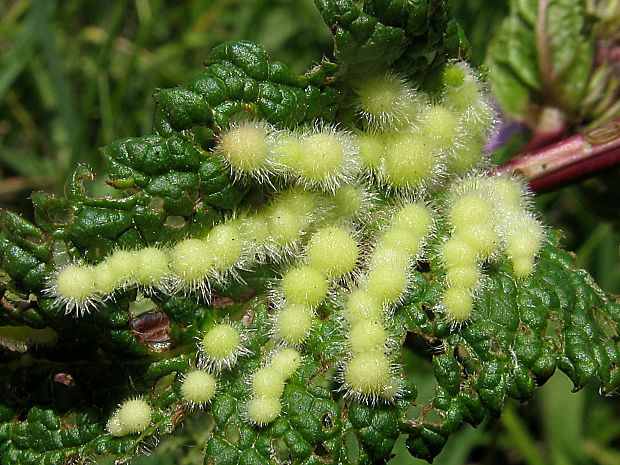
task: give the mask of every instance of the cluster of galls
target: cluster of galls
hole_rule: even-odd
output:
[[[338,378],[346,395],[363,402],[393,401],[402,391],[401,371],[398,367],[399,345],[390,326],[391,313],[406,298],[415,261],[438,255],[442,270],[436,270],[445,287],[442,303],[437,309],[457,327],[469,319],[482,286],[483,264],[504,254],[512,264],[515,279],[530,275],[543,237],[543,229],[531,212],[524,184],[506,175],[489,177],[482,148],[495,118],[485,90],[472,69],[463,63],[450,63],[444,71],[444,91],[434,98],[416,90],[404,79],[391,73],[366,79],[356,86],[357,128],[342,129],[326,124],[295,130],[278,130],[263,122],[240,122],[217,136],[213,154],[228,164],[236,182],[262,183],[278,193],[259,209],[236,212],[202,237],[191,237],[165,249],[149,247],[134,251],[118,250],[96,266],[74,263],[57,270],[48,290],[63,307],[79,314],[129,285],[209,297],[210,282],[225,283],[238,277],[237,271],[265,262],[280,264],[282,277],[272,284],[273,317],[271,333],[277,347],[265,363],[248,381],[252,394],[245,409],[249,422],[264,426],[280,415],[284,385],[301,363],[305,344],[314,327],[319,306],[335,309],[345,340]],[[207,330],[199,344],[195,370],[184,375],[181,392],[189,406],[204,406],[217,394],[217,375],[223,370],[230,370],[246,350],[244,329],[230,322],[221,322]],[[118,428],[123,406],[111,421],[110,433],[127,434],[133,430]],[[431,201],[431,194],[441,190],[446,193]]]
[[[161,292],[173,294],[180,292],[200,295],[208,301],[212,283],[225,284],[231,279],[238,279],[238,270],[249,269],[257,264],[285,262],[298,253],[306,235],[320,225],[352,220],[368,201],[366,188],[362,186],[342,186],[333,193],[313,193],[294,187],[286,189],[273,196],[264,206],[256,210],[241,211],[209,230],[204,237],[194,237],[185,239],[168,247],[149,247],[133,250],[118,249],[95,266],[75,262],[59,268],[51,278],[47,293],[55,298],[56,304],[79,316],[107,299],[113,299],[117,291],[136,286],[148,291],[156,289]]]

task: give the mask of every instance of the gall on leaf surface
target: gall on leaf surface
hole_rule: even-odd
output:
[[[315,307],[316,315],[306,340],[295,348],[273,343],[274,308],[269,298],[278,275],[271,264],[258,261],[251,271],[239,269],[239,279],[212,283],[208,301],[199,293],[124,284],[91,311],[77,318],[44,293],[55,270],[77,262],[95,268],[118,251],[146,250],[147,246],[168,253],[186,240],[205,239],[217,224],[251,215],[256,207],[270,202],[277,187],[235,182],[227,165],[208,147],[199,146],[187,130],[201,124],[217,135],[243,115],[288,130],[317,123],[347,123],[354,86],[363,69],[381,73],[390,68],[422,90],[438,93],[445,63],[459,55],[458,29],[442,2],[368,2],[315,1],[336,39],[335,63],[324,61],[304,75],[294,75],[281,63],[270,61],[264,47],[247,42],[228,42],[212,50],[202,73],[175,88],[158,90],[154,135],[112,141],[101,150],[109,166],[107,181],[121,195],[91,198],[84,184],[95,178],[88,166],[77,166],[63,197],[34,193],[34,223],[6,211],[0,215],[0,327],[49,328],[58,335],[51,345],[29,347],[25,353],[2,348],[4,398],[0,400],[0,454],[8,464],[63,463],[109,454],[124,462],[167,434],[175,434],[217,463],[231,457],[239,463],[275,463],[274,451],[295,463],[378,463],[389,459],[398,438],[403,436],[413,456],[431,460],[463,422],[478,425],[487,415],[498,415],[507,397],[524,401],[558,369],[567,374],[577,390],[590,382],[599,384],[604,392],[613,392],[620,384],[616,339],[619,309],[560,246],[557,233],[546,230],[532,273],[515,280],[512,263],[505,254],[485,263],[483,283],[473,296],[471,317],[458,326],[441,312],[446,266],[470,254],[455,244],[447,245],[450,224],[439,219],[423,265],[407,274],[408,293],[388,310],[390,339],[384,354],[388,362],[379,380],[386,390],[369,402],[346,395],[338,374],[348,356],[347,326],[370,316],[384,317],[386,309],[362,288],[343,299],[336,290]],[[216,395],[186,393],[199,408],[194,412],[213,419],[213,429],[196,444],[180,427],[190,410],[182,385],[195,370],[203,338],[209,329],[229,321],[243,334],[243,353],[218,367]],[[430,397],[418,399],[416,385],[422,374],[411,369],[401,350],[413,340],[438,341],[433,352],[425,345],[420,351],[437,382]],[[151,417],[126,435],[114,421],[120,403],[140,397],[152,408]],[[249,418],[247,400],[252,398],[253,375],[268,366],[285,380],[283,387],[256,383],[257,398],[272,399],[264,417]],[[140,270],[123,269],[122,281],[157,279],[145,264]],[[365,380],[363,370],[348,381],[363,395],[379,383]],[[381,229],[382,217],[368,217],[358,233],[364,238]],[[365,160],[372,167],[383,142],[375,140]],[[193,273],[192,254],[184,250],[178,265]],[[275,219],[256,218],[256,232],[277,224]],[[385,192],[374,192],[379,207],[392,201]],[[443,201],[439,192],[427,200],[434,206]],[[226,261],[229,265],[237,257],[232,247]],[[355,339],[355,352],[369,349]],[[329,218],[328,209],[313,220]],[[302,253],[291,244],[290,254]],[[370,251],[360,246],[362,258]]]

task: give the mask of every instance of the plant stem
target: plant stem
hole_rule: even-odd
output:
[[[589,174],[602,171],[607,168],[611,168],[620,164],[620,119],[616,119],[595,128],[535,151],[520,154],[497,168],[496,172],[514,171],[523,175],[530,181],[530,187],[537,192],[547,191]]]

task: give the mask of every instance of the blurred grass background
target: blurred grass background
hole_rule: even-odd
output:
[[[302,73],[331,51],[331,37],[310,0],[191,0],[183,2],[156,0],[118,0],[114,2],[95,2],[84,0],[5,0],[0,3],[0,208],[8,208],[32,217],[28,196],[35,189],[61,194],[66,176],[78,162],[85,162],[101,173],[103,169],[97,148],[118,138],[150,134],[153,109],[152,93],[156,87],[171,87],[199,73],[202,61],[214,45],[228,39],[249,39],[266,45],[272,57],[286,62],[294,71]],[[572,395],[570,383],[563,374],[551,379],[526,406],[510,401],[500,420],[490,420],[478,428],[465,427],[453,436],[435,463],[441,465],[482,464],[620,465],[620,405],[615,396],[603,399],[592,385]],[[620,187],[613,173],[536,198],[545,222],[564,231],[566,247],[577,252],[580,265],[588,269],[606,292],[620,293],[620,269],[618,265],[619,219],[617,207]],[[486,44],[495,27],[508,12],[507,0],[453,0],[455,10],[473,46],[472,62],[483,63]],[[209,431],[202,415],[195,416],[173,438],[165,439],[155,454],[135,461],[144,464],[194,464],[203,462],[200,447]],[[434,382],[428,359],[407,351],[404,364],[420,391],[420,400],[431,398]],[[391,465],[416,464],[406,452],[401,438]],[[106,191],[101,177],[94,190]]]
[[[113,2],[95,2],[84,0],[9,0],[0,3],[0,205],[28,211],[25,199],[30,191],[40,188],[60,194],[66,176],[78,162],[87,162],[99,173],[102,168],[97,148],[118,138],[150,134],[154,104],[151,95],[156,88],[174,86],[200,72],[202,62],[212,47],[227,39],[250,39],[265,44],[273,55],[288,63],[293,71],[304,72],[331,49],[331,37],[311,1],[261,0],[246,2],[238,0],[193,0],[182,2],[155,0],[120,0]]]

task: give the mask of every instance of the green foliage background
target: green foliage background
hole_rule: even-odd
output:
[[[27,196],[34,189],[61,194],[65,178],[77,162],[87,162],[99,173],[103,162],[96,149],[118,138],[151,133],[154,89],[175,86],[201,71],[199,65],[213,46],[227,39],[246,39],[265,44],[272,58],[286,62],[294,72],[304,72],[309,63],[320,61],[323,51],[332,50],[331,36],[311,1],[266,0],[246,2],[233,0],[172,2],[139,0],[111,2],[20,0],[0,2],[0,207],[22,212],[29,219],[33,214]],[[509,401],[500,420],[488,420],[476,430],[466,425],[453,435],[435,463],[444,464],[477,463],[574,464],[620,464],[620,424],[616,421],[620,407],[615,395],[602,399],[592,384],[576,394],[570,394],[571,383],[561,374],[542,387],[526,406]],[[545,214],[545,221],[564,230],[566,248],[576,250],[580,266],[587,268],[606,291],[620,293],[620,272],[618,268],[619,217],[612,204],[600,200],[619,195],[611,174],[536,199]],[[454,2],[457,14],[471,42],[474,62],[484,63],[487,34],[498,28],[509,10],[507,3],[481,0]],[[154,456],[138,459],[143,463],[196,463],[201,461],[199,444],[208,431],[202,417],[187,421],[184,429],[162,443]],[[420,399],[431,399],[435,382],[431,363],[409,352],[405,354],[406,369],[414,373]],[[392,464],[413,463],[402,443],[398,445]],[[101,180],[92,187],[93,196],[109,192]]]

